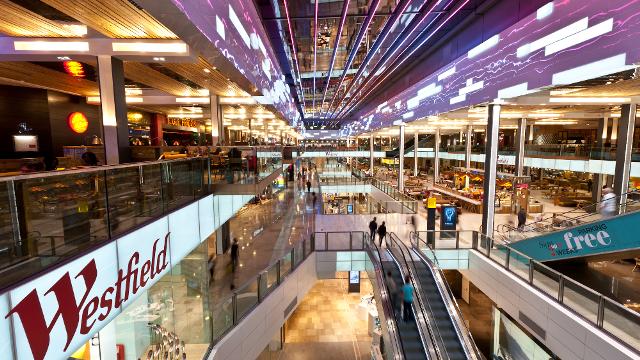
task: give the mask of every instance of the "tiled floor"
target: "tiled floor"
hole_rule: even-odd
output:
[[[287,322],[284,349],[279,352],[279,359],[306,359],[310,360],[319,359],[371,359],[370,347],[372,338],[368,335],[368,313],[366,308],[361,305],[361,297],[371,294],[371,284],[365,279],[361,284],[361,293],[347,293],[347,279],[319,280],[306,296]]]

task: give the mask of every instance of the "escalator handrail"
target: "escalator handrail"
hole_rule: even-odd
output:
[[[429,314],[435,313],[427,302],[428,310],[422,299],[418,294],[422,293],[421,287],[415,275],[416,272],[415,267],[410,270],[409,263],[413,264],[412,259],[407,260],[407,254],[403,249],[402,245],[404,245],[399,239],[395,233],[392,232],[388,234],[388,241],[392,246],[388,248],[390,253],[397,261],[401,260],[406,270],[405,275],[408,275],[414,289],[414,303],[422,316],[423,321],[419,321],[420,317],[415,317],[421,337],[425,351],[431,358],[440,359],[449,359],[443,355],[443,351],[439,345],[444,343],[438,329],[434,326],[434,322]],[[393,253],[393,248],[398,248],[403,259],[398,259]],[[402,274],[402,266],[399,264],[401,272]]]
[[[453,293],[439,265],[437,257],[433,249],[429,246],[425,240],[421,239],[417,233],[410,231],[410,240],[416,239],[416,243],[410,242],[413,249],[417,255],[427,266],[432,273],[438,287],[439,292],[446,305],[449,310],[453,309],[452,315],[454,327],[458,337],[462,344],[468,359],[483,359],[483,358],[474,340],[470,330],[463,320],[464,318]],[[425,247],[430,251],[433,257],[434,261],[432,261],[422,253],[420,246],[421,240]]]
[[[399,332],[395,315],[395,311],[392,304],[390,304],[390,292],[385,280],[386,273],[382,264],[382,257],[379,249],[373,242],[365,242],[367,250],[371,252],[370,257],[376,273],[376,281],[380,284],[381,298],[381,304],[386,319],[391,319],[391,331],[389,332],[392,338],[392,344],[391,344],[395,354],[400,355],[403,360],[405,357],[404,347],[399,337]],[[398,356],[394,356],[394,359],[399,360]],[[384,300],[386,294],[387,301]]]
[[[532,232],[533,233],[548,233],[583,224],[572,222],[595,215],[593,213],[587,212],[583,212],[585,208],[590,208],[597,209],[603,201],[599,201],[588,205],[579,209],[575,209],[561,213],[556,213],[550,217],[545,218],[531,223],[526,224],[526,228],[522,229],[510,224],[499,224],[496,228],[496,232],[503,234],[515,231],[522,233]],[[630,199],[629,200],[628,195],[640,195],[640,191],[634,190],[604,201],[609,201],[616,199],[616,205],[618,209],[618,214],[624,214],[628,213],[626,207],[633,204],[640,203],[640,200]],[[564,226],[553,226],[553,220],[554,216],[562,221],[566,221],[568,223]],[[620,204],[618,200],[624,196],[626,199],[625,203]],[[576,214],[579,216],[573,217],[566,216],[570,214]],[[543,231],[537,230],[526,230],[529,229],[543,229]],[[547,227],[551,227],[549,231],[544,231]],[[534,226],[537,224],[544,224],[541,226]],[[549,225],[549,220],[552,223]]]

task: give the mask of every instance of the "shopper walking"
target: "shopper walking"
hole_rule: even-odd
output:
[[[602,200],[600,204],[600,212],[602,216],[606,218],[610,217],[615,216],[617,211],[616,196],[615,192],[609,187],[605,187],[602,192],[603,193]]]
[[[307,180],[306,184],[307,190],[307,192],[310,192],[311,184],[310,180]]]
[[[231,258],[232,272],[235,272],[238,264],[239,254],[239,247],[237,238],[234,238],[231,246],[230,253]]]
[[[316,193],[314,192],[312,192],[312,206],[313,206],[312,208],[315,213],[315,211],[317,199]]]
[[[379,246],[382,247],[382,242],[385,237],[387,232],[385,223],[384,220],[380,226],[379,226],[377,230],[379,241]]]
[[[410,282],[410,278],[409,275],[405,275],[404,284],[402,288],[403,296],[403,314],[402,318],[405,322],[413,318],[412,307],[414,291],[413,287]]]
[[[525,211],[524,207],[521,207],[517,215],[518,221],[518,226],[517,226],[520,231],[522,231],[526,223],[527,217],[526,211]]]
[[[372,221],[369,224],[370,235],[370,239],[372,243],[375,243],[375,237],[378,226],[376,221],[376,217],[374,217]]]

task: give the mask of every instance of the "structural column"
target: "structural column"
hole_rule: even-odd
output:
[[[434,184],[438,183],[439,179],[439,158],[440,136],[440,129],[436,128],[435,138],[434,143],[434,164],[433,168],[434,178]]]
[[[465,150],[465,168],[471,168],[471,158],[472,140],[473,130],[472,126],[468,126],[467,129],[466,135]]]
[[[496,171],[498,147],[498,139],[500,116],[501,106],[497,104],[490,104],[488,107],[488,115],[485,142],[484,184],[483,210],[482,223],[482,232],[487,236],[492,237],[493,233],[495,212],[496,184]]]
[[[119,164],[130,160],[129,150],[127,110],[124,81],[124,74],[123,61],[114,57],[106,55],[98,55],[98,70],[101,110],[101,115],[105,152],[105,159],[107,164]]]
[[[413,173],[416,178],[418,175],[418,147],[419,135],[417,129],[416,132],[414,134],[414,169]]]
[[[525,152],[526,130],[526,118],[519,118],[516,133],[516,141],[515,164],[515,172],[516,176],[524,176],[524,164]]]
[[[616,165],[614,179],[614,193],[619,196],[620,204],[626,203],[626,195],[624,195],[628,190],[633,142],[634,133],[636,118],[636,104],[624,104],[622,108],[617,135]]]
[[[217,95],[211,95],[210,98],[211,129],[212,141],[213,145],[223,144],[225,138],[225,134],[223,129],[223,125],[222,112],[220,111],[219,98]]]
[[[598,128],[595,141],[596,150],[599,155],[604,155],[605,151],[609,150],[604,148],[607,141],[608,129],[608,125],[609,119],[605,117],[599,121]],[[593,173],[592,175],[593,177],[591,193],[592,193],[592,202],[596,203],[600,201],[602,196],[602,187],[604,183],[604,175],[600,173]]]
[[[398,189],[400,192],[404,192],[404,169],[405,135],[405,125],[401,124],[399,127],[400,132],[399,145],[399,159],[398,182]]]
[[[369,171],[371,176],[373,176],[374,166],[374,139],[375,139],[373,134],[370,135],[369,144],[370,149],[369,166]]]

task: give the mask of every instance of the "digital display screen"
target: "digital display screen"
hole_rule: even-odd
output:
[[[443,206],[441,209],[441,230],[455,230],[457,222],[457,208],[454,206]]]
[[[347,212],[348,214],[352,214],[353,212],[353,204],[347,204]]]
[[[350,271],[349,274],[349,283],[352,284],[359,284],[360,282],[360,272],[358,271]]]
[[[269,102],[290,121],[292,126],[296,126],[300,120],[300,116],[283,74],[261,21],[253,1],[227,0],[172,0],[176,7],[180,9],[198,29],[223,55],[226,59],[256,87]]]
[[[534,92],[548,87],[566,85],[633,68],[633,64],[640,61],[640,47],[636,46],[637,37],[640,32],[640,23],[637,19],[638,8],[621,11],[617,10],[629,6],[629,0],[593,1],[568,0],[550,2],[501,33],[491,36],[446,66],[433,73],[397,95],[392,94],[384,102],[365,108],[353,117],[357,119],[341,128],[342,136],[360,133],[392,125],[395,120],[402,119],[406,122],[497,99],[508,99]]]

